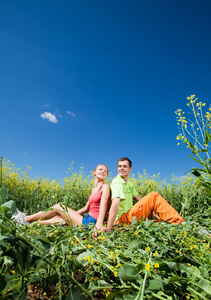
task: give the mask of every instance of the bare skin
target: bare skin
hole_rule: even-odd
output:
[[[75,211],[67,207],[62,207],[62,204],[57,204],[52,207],[52,210],[46,211],[48,212],[41,211],[32,215],[26,216],[26,222],[32,222],[40,220],[39,223],[43,225],[47,225],[55,223],[59,225],[60,224],[74,225],[75,224],[80,227],[82,224],[83,214],[88,212],[90,207],[88,200],[86,205],[82,208],[77,211]],[[100,193],[102,194],[101,198],[99,214],[96,225],[96,230],[103,230],[103,224],[104,220],[107,210],[107,206],[110,195],[110,189],[108,184],[103,184],[108,175],[108,171],[107,167],[103,165],[99,165],[94,172],[94,176],[95,178],[94,183],[94,187],[91,192],[91,195],[95,194],[101,185]]]

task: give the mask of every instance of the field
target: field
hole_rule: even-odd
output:
[[[82,168],[77,172],[73,172],[73,164],[69,169],[69,175],[60,183],[42,178],[31,179],[29,175],[30,168],[23,172],[8,161],[4,159],[1,177],[0,238],[0,260],[1,266],[0,281],[1,299],[114,299],[118,300],[123,299],[211,299],[211,292],[210,269],[211,257],[210,244],[211,236],[202,230],[211,230],[210,210],[207,197],[202,190],[198,190],[199,181],[190,175],[181,180],[173,176],[170,183],[159,179],[159,175],[149,176],[145,170],[136,179],[133,174],[130,178],[142,197],[154,190],[159,192],[187,221],[185,225],[172,225],[164,222],[140,221],[126,227],[118,227],[109,234],[105,233],[98,233],[97,240],[91,237],[94,229],[91,225],[89,230],[80,229],[76,226],[44,226],[35,222],[29,225],[21,226],[10,219],[16,207],[29,214],[42,209],[45,210],[55,203],[60,202],[76,210],[85,204],[93,184],[92,175],[86,176]]]

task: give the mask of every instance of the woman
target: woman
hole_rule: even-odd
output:
[[[108,170],[107,166],[100,164],[95,169],[93,173],[94,175],[94,186],[89,197],[88,201],[85,206],[77,211],[71,209],[60,204],[57,204],[51,208],[53,209],[46,212],[41,211],[32,215],[25,216],[25,221],[30,223],[36,221],[40,220],[39,223],[45,225],[54,223],[72,225],[76,224],[79,226],[88,224],[92,223],[96,223],[97,230],[102,230],[104,221],[108,208],[110,196],[110,190],[109,185],[104,182],[108,175]],[[89,214],[84,217],[82,215],[88,212]]]

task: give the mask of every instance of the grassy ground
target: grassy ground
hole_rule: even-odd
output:
[[[44,209],[60,201],[76,210],[86,202],[93,182],[91,176],[86,176],[82,169],[77,172],[70,170],[70,174],[60,183],[41,178],[33,179],[25,172],[21,173],[15,166],[6,161],[3,166],[3,182],[4,188],[1,189],[2,199],[5,203],[0,206],[0,260],[1,266],[0,281],[1,299],[117,299],[167,299],[172,300],[181,299],[211,299],[210,263],[211,259],[210,242],[211,238],[209,234],[203,233],[202,228],[211,231],[211,211],[208,204],[208,200],[202,191],[197,191],[198,187],[197,180],[189,176],[181,181],[173,176],[170,183],[160,180],[158,176],[150,176],[145,172],[137,177],[131,175],[131,180],[142,196],[154,190],[162,194],[174,208],[178,210],[187,221],[185,225],[174,225],[162,222],[153,223],[149,220],[142,222],[134,222],[131,226],[117,227],[109,234],[99,232],[97,240],[92,238],[93,226],[88,230],[67,226],[42,226],[36,223],[25,226],[21,226],[10,219],[16,207],[29,213]]]

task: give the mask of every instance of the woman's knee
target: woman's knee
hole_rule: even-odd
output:
[[[54,210],[63,210],[60,204],[59,203],[55,205],[52,207]]]

